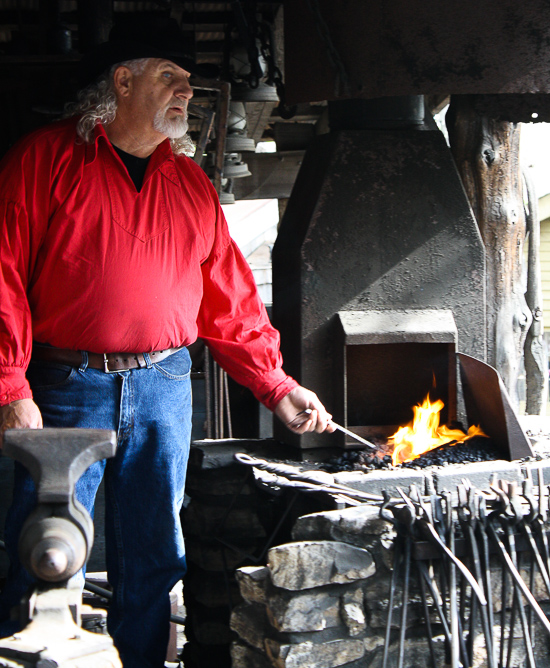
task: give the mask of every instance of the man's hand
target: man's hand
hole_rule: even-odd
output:
[[[274,409],[274,412],[281,421],[292,431],[298,434],[315,431],[319,433],[326,431],[330,433],[334,431],[335,427],[330,422],[332,417],[326,410],[318,398],[316,394],[300,386],[294,389],[281,400]],[[311,413],[302,415],[297,415],[310,408]]]
[[[6,429],[21,429],[25,428],[40,429],[43,427],[42,417],[39,409],[32,399],[26,399],[16,400],[9,404],[0,407],[0,446],[3,439],[3,434]]]

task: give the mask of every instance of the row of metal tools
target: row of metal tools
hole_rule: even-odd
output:
[[[465,478],[453,493],[446,491],[425,496],[414,485],[406,492],[398,488],[399,497],[366,493],[335,483],[331,475],[320,471],[302,471],[295,466],[270,462],[239,453],[237,461],[254,467],[255,477],[260,484],[272,487],[287,487],[304,492],[326,492],[345,505],[372,504],[380,506],[380,516],[394,524],[396,532],[382,668],[405,667],[409,609],[419,594],[431,665],[435,668],[442,666],[438,654],[438,637],[443,637],[445,652],[444,663],[452,668],[469,668],[479,664],[477,636],[483,636],[486,657],[482,664],[490,668],[516,668],[518,652],[517,630],[525,652],[521,664],[529,668],[538,668],[535,659],[535,626],[539,624],[550,637],[550,622],[533,594],[536,582],[542,582],[544,598],[550,600],[550,551],[547,533],[550,510],[549,488],[544,485],[542,468],[538,470],[538,482],[534,486],[530,473],[521,486],[517,483],[494,479],[489,490],[479,491]],[[549,641],[544,668],[549,665],[550,647]],[[398,646],[395,650],[395,626],[398,630]]]
[[[389,667],[391,634],[395,594],[398,584],[402,587],[397,667],[404,668],[407,622],[412,567],[416,570],[432,666],[437,668],[433,623],[434,617],[444,635],[446,654],[452,668],[469,668],[475,664],[474,643],[479,633],[483,634],[487,668],[515,668],[514,640],[519,626],[525,650],[526,666],[535,668],[535,623],[539,623],[550,635],[550,621],[533,595],[538,572],[550,600],[550,556],[547,529],[549,495],[541,477],[536,491],[530,478],[526,479],[521,490],[515,482],[494,481],[490,494],[476,489],[466,480],[458,486],[456,496],[448,492],[422,497],[413,485],[407,493],[399,490],[403,502],[385,501],[380,515],[394,524],[397,532],[394,548],[394,562],[390,587],[383,667]],[[495,601],[499,602],[499,612],[495,612]]]

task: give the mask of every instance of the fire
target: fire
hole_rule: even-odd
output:
[[[391,457],[394,465],[410,461],[424,453],[451,441],[462,442],[475,436],[486,436],[480,426],[471,426],[467,434],[459,429],[450,429],[444,425],[440,426],[440,413],[444,406],[444,402],[439,399],[433,403],[429,401],[429,393],[423,403],[413,407],[414,415],[412,422],[405,426],[399,428],[397,432],[388,439],[388,444],[395,446]]]

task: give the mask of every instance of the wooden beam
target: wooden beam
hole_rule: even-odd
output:
[[[270,121],[273,109],[277,106],[278,102],[265,102],[249,102],[245,103],[245,106],[247,118],[247,131],[248,137],[252,138],[256,142],[260,141],[264,134],[266,127]]]
[[[291,152],[273,154],[265,153],[251,153],[243,154],[243,159],[247,164],[253,176],[234,180],[233,191],[236,199],[283,199],[289,197],[304,156],[304,151],[289,151]]]

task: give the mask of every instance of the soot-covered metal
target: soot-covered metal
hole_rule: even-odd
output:
[[[391,424],[394,419],[373,407],[405,404],[406,411],[432,388],[432,374],[439,376],[438,390],[448,396],[455,362],[434,363],[437,357],[448,361],[448,348],[456,339],[438,337],[437,327],[427,328],[421,323],[421,310],[448,310],[454,319],[461,350],[477,358],[485,360],[485,261],[482,241],[449,150],[442,135],[433,122],[423,123],[423,116],[409,98],[399,98],[393,105],[376,101],[350,101],[337,103],[337,129],[317,139],[309,148],[284,215],[273,253],[273,320],[281,335],[285,370],[319,395],[336,421],[348,427],[348,407],[364,422],[356,426]],[[403,373],[389,363],[380,364],[377,347],[367,350],[367,345],[396,343],[390,331],[346,350],[346,339],[358,334],[349,323],[363,312],[387,314],[410,310],[412,315],[407,322],[416,322],[398,344],[420,346],[402,355]],[[324,436],[311,433],[298,438],[283,429],[275,435],[281,440],[307,449],[327,446]],[[350,380],[366,401],[361,410],[355,410],[355,398],[348,392]],[[455,409],[451,399],[446,408],[452,421]],[[419,381],[419,386],[411,398],[409,388]],[[376,400],[379,389],[384,389],[383,401]],[[345,378],[346,358],[351,376]]]

